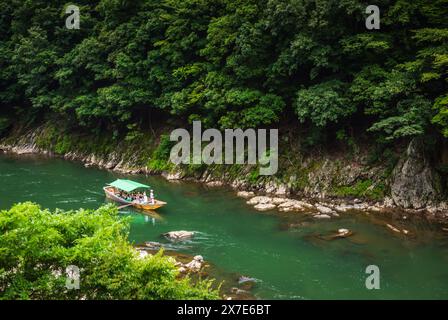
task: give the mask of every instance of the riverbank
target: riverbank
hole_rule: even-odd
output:
[[[339,214],[350,211],[377,212],[389,212],[399,210],[409,214],[422,214],[435,221],[448,221],[448,205],[441,195],[440,179],[430,166],[418,143],[414,141],[409,144],[402,156],[393,163],[366,164],[365,152],[346,157],[327,154],[316,157],[300,155],[301,161],[297,163],[297,154],[294,159],[280,148],[280,174],[272,177],[257,176],[257,166],[243,165],[220,166],[190,165],[173,166],[165,156],[170,147],[163,132],[157,132],[157,140],[153,135],[145,145],[130,141],[89,141],[89,136],[64,135],[53,127],[46,125],[26,132],[19,130],[0,140],[0,151],[17,154],[41,154],[81,162],[87,167],[93,166],[126,174],[160,175],[170,181],[187,180],[203,183],[209,187],[229,186],[236,191],[238,196],[247,199],[247,203],[259,211],[276,210],[282,212],[311,212],[316,219],[328,219],[337,218]],[[289,157],[291,163],[286,167],[283,159]]]

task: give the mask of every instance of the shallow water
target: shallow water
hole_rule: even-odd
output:
[[[190,242],[171,245],[178,252],[195,255],[199,254],[222,270],[259,279],[252,293],[261,298],[290,299],[431,299],[446,299],[448,295],[448,235],[440,231],[440,226],[432,225],[420,220],[399,223],[413,233],[413,237],[398,236],[386,228],[381,217],[370,217],[363,214],[347,214],[329,221],[315,221],[303,214],[260,213],[245,204],[245,200],[235,197],[234,192],[225,188],[208,188],[196,183],[171,183],[159,177],[132,176],[132,179],[151,185],[155,191],[156,197],[168,202],[167,206],[158,211],[159,216],[151,217],[127,208],[122,210],[122,214],[132,216],[130,239],[136,243],[147,241],[168,242],[160,235],[165,232],[177,230],[187,230],[199,232]],[[102,189],[105,184],[122,175],[62,160],[31,156],[12,156],[0,155],[0,209],[5,209],[18,202],[29,201],[37,202],[44,207],[65,209],[96,208],[106,202]],[[380,290],[367,290],[365,286],[366,267],[371,264],[379,266],[381,274]],[[340,228],[348,228],[355,233],[353,237],[331,241],[324,240],[325,236]]]

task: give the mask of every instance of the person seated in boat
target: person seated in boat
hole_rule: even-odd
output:
[[[141,193],[140,192],[137,194],[137,198],[140,204],[141,202],[142,204],[143,198],[143,197]]]
[[[146,203],[144,204],[148,203],[148,198],[146,194],[146,192],[144,192],[143,195],[143,203]]]

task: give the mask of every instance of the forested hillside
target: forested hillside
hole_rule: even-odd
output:
[[[268,127],[288,129],[287,137],[280,135],[281,141],[299,139],[307,150],[346,145],[356,156],[359,140],[373,144],[382,154],[371,159],[395,164],[392,154],[395,146],[405,146],[415,137],[425,138],[425,146],[437,151],[448,136],[448,0],[378,1],[371,3],[355,0],[114,0],[89,1],[81,0],[72,3],[80,7],[80,30],[65,28],[67,1],[27,0],[0,0],[0,134],[5,135],[18,124],[31,127],[37,123],[49,122],[68,129],[98,136],[107,134],[117,141],[140,142],[153,129],[153,125],[187,126],[194,120],[202,120],[203,127],[228,128]],[[380,8],[380,30],[367,30],[366,25],[366,6],[373,3]],[[282,161],[289,167],[299,166],[287,156]],[[357,181],[370,187],[371,181]],[[281,155],[292,149],[280,148]],[[280,160],[280,172],[286,166]],[[305,184],[298,181],[298,189]]]
[[[81,15],[80,30],[65,29],[65,1],[29,0],[1,0],[0,26],[0,95],[2,126],[18,118],[31,121],[48,114],[62,116],[73,125],[98,130],[115,130],[119,134],[139,129],[152,111],[187,120],[199,119],[209,126],[225,128],[275,125],[286,119],[301,123],[314,138],[336,131],[340,135],[361,122],[373,138],[386,141],[430,133],[435,126],[448,136],[448,101],[447,80],[448,58],[448,0],[376,1],[381,11],[381,30],[367,30],[365,24],[367,3],[363,1],[309,0],[121,0],[77,1]]]

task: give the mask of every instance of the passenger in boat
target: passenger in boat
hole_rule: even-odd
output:
[[[143,203],[143,195],[139,192],[137,195],[138,202]]]
[[[148,198],[146,194],[146,192],[144,192],[143,195],[143,203],[148,203]]]

